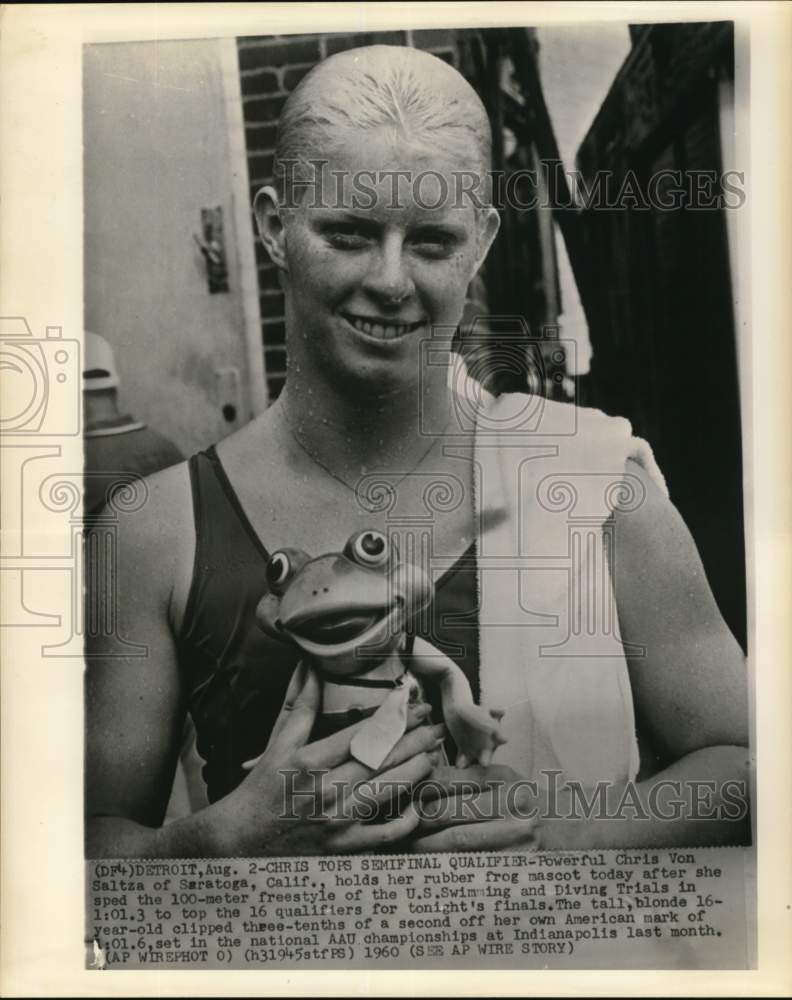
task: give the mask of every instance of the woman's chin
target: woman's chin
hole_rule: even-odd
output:
[[[338,373],[339,381],[356,393],[358,397],[390,395],[398,391],[406,391],[419,385],[417,366],[411,359],[383,359],[369,357],[359,359],[354,363],[347,361]]]
[[[361,390],[377,388],[391,390],[396,387],[406,388],[421,385],[421,369],[424,356],[422,331],[395,341],[381,342],[353,331],[353,333],[338,340],[326,358],[320,363],[323,379],[334,376],[344,383],[354,382]]]

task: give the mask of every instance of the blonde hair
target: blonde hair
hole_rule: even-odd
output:
[[[459,161],[460,169],[469,164],[482,176],[487,193],[491,156],[491,131],[487,113],[478,95],[458,71],[432,54],[408,47],[378,45],[351,50],[331,56],[308,73],[287,100],[279,120],[274,167],[275,181],[281,198],[290,177],[305,181],[309,165],[322,153],[344,142],[345,134],[391,126],[407,140],[427,144]]]

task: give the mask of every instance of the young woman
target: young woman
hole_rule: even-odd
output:
[[[485,201],[490,137],[485,108],[461,75],[441,61],[418,50],[377,46],[332,56],[305,78],[284,107],[278,138],[279,188],[260,191],[256,204],[261,237],[280,274],[285,296],[289,373],[283,395],[267,412],[217,447],[151,479],[146,509],[121,521],[116,604],[121,635],[149,648],[145,659],[102,657],[102,641],[95,642],[87,680],[88,856],[280,855],[372,850],[397,843],[402,850],[739,843],[746,835],[745,809],[734,808],[747,780],[746,684],[741,652],[717,611],[692,539],[666,496],[647,449],[632,439],[626,421],[529,397],[459,397],[449,377],[448,354],[467,289],[498,231],[498,215]],[[440,766],[441,725],[424,725],[429,706],[411,708],[405,733],[377,772],[349,755],[354,728],[308,743],[320,701],[319,680],[289,647],[266,636],[254,620],[269,554],[294,547],[312,555],[338,551],[360,529],[375,529],[399,540],[401,553],[423,550],[437,588],[415,657],[447,655],[461,667],[482,704],[503,707],[506,743],[488,769]],[[470,808],[423,815],[411,804],[389,823],[363,824],[334,808],[345,789],[374,776],[415,784],[431,776],[453,803],[456,777],[498,781],[505,812],[485,787]],[[195,721],[211,806],[162,828],[185,709]],[[524,806],[547,798],[526,782],[547,775],[603,791],[612,818],[568,818],[558,803],[535,816]],[[566,476],[589,534],[571,563],[566,544],[573,511],[558,500]],[[708,821],[657,796],[671,789],[677,800],[704,781]],[[636,731],[660,762],[653,777],[639,783]],[[385,481],[387,503],[367,502],[365,485]],[[613,502],[612,482],[627,484],[636,503]],[[578,628],[580,601],[596,628]],[[617,808],[629,788],[632,811]]]

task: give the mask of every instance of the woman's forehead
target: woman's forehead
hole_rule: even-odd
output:
[[[473,169],[478,165],[474,155],[467,155],[456,146],[448,149],[441,140],[431,143],[423,138],[406,134],[402,130],[389,126],[383,126],[376,128],[355,128],[345,129],[337,142],[324,142],[310,157],[327,163],[330,169],[351,173],[362,170],[375,171],[406,171],[414,174],[431,170],[441,173],[449,173],[456,169]]]
[[[302,200],[306,207],[326,209],[381,212],[408,211],[412,214],[431,215],[457,214],[463,209],[481,206],[485,177],[472,157],[468,160],[416,142],[377,130],[368,131],[360,130],[354,140],[330,147],[311,155],[300,171],[300,182],[310,195]]]

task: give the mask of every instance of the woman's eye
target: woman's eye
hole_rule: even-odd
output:
[[[452,254],[456,245],[455,238],[448,234],[431,232],[419,235],[413,238],[412,244],[418,253],[431,258],[445,258]]]
[[[362,231],[353,226],[347,227],[338,227],[329,231],[326,236],[331,245],[340,249],[359,249],[364,247],[368,244],[368,239]]]

